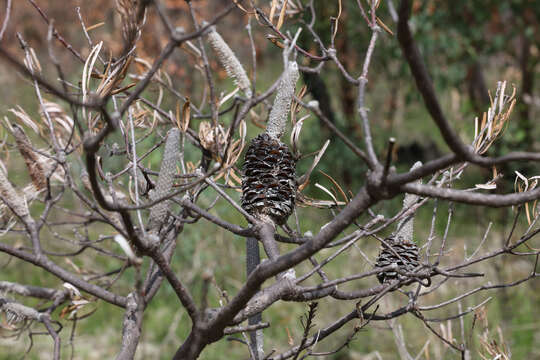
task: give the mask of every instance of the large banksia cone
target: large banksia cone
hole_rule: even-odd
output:
[[[287,146],[279,140],[264,133],[253,139],[247,151],[243,168],[244,174],[242,181],[242,206],[248,213],[260,219],[268,216],[277,224],[283,224],[293,211],[296,192],[295,173],[295,161]]]
[[[395,263],[397,264],[399,270],[405,272],[413,272],[419,264],[419,250],[416,244],[408,241],[403,241],[400,237],[399,241],[393,238],[388,238],[384,241],[389,246],[383,245],[376,262],[376,267],[385,267]],[[385,283],[404,277],[394,270],[389,270],[377,274],[377,277],[380,283]]]

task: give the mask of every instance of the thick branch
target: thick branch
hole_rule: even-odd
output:
[[[492,207],[500,207],[517,205],[536,200],[540,198],[540,188],[519,193],[501,195],[493,194],[484,194],[448,188],[444,188],[428,185],[413,184],[409,183],[400,187],[401,190],[410,193],[416,194],[422,196],[428,196],[434,198],[438,198],[475,205],[482,205]]]

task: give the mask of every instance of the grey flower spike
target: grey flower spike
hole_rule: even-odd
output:
[[[0,172],[0,194],[2,197],[2,199],[11,210],[19,217],[24,220],[28,219],[30,215],[27,203],[24,198],[19,195],[13,187],[7,177],[1,169]]]
[[[396,238],[408,242],[413,242],[414,220],[414,213],[406,217],[399,222],[397,227]],[[418,200],[419,196],[414,194],[410,194],[406,193],[403,202],[403,209],[407,209],[414,205]],[[422,162],[418,161],[411,167],[411,171],[416,169],[422,166]],[[416,182],[421,184],[421,179]]]
[[[10,326],[18,323],[27,319],[41,321],[42,315],[37,310],[9,300],[0,298],[0,312],[5,312],[7,322]]]
[[[150,194],[150,199],[153,201],[162,197],[170,193],[173,184],[174,176],[176,173],[176,164],[179,157],[180,139],[180,130],[177,128],[173,128],[168,132],[160,170],[157,181],[156,186]],[[165,200],[151,207],[150,212],[149,226],[150,230],[155,230],[162,224],[167,214],[169,201]]]
[[[23,128],[16,124],[12,124],[12,134],[16,142],[16,145],[24,160],[27,166],[31,180],[37,190],[41,190],[45,188],[47,184],[47,179],[45,171],[43,167],[43,156],[35,152],[32,148],[31,143]]]
[[[278,86],[277,94],[272,109],[270,113],[266,131],[273,138],[278,139],[283,135],[287,122],[287,120],[294,94],[296,83],[299,77],[298,64],[294,61],[290,61]]]
[[[232,50],[218,32],[213,25],[207,35],[210,45],[217,54],[218,60],[225,69],[229,77],[233,78],[236,84],[244,93],[249,98],[252,96],[251,85],[250,81],[242,65]]]

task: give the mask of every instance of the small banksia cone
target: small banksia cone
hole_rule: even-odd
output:
[[[383,245],[376,262],[376,267],[385,267],[395,263],[397,264],[399,270],[405,272],[413,272],[419,264],[419,250],[416,244],[402,239],[388,238],[384,241],[389,246]],[[392,270],[377,273],[377,277],[380,283],[386,283],[398,279],[404,276]]]
[[[405,272],[413,272],[419,265],[419,249],[413,240],[414,236],[414,211],[411,215],[407,216],[400,221],[397,227],[396,233],[385,240],[381,249],[375,265],[377,267],[385,267],[395,263],[400,271]],[[391,270],[378,273],[377,277],[380,283],[386,283],[398,279],[405,278],[396,271]],[[403,202],[403,210],[408,211],[418,201],[419,197],[413,194],[405,194]],[[416,162],[411,168],[412,171],[422,166],[422,162]],[[421,179],[416,182],[421,183]]]
[[[253,139],[247,151],[243,168],[244,174],[242,181],[242,207],[250,214],[258,218],[268,216],[277,224],[283,224],[293,211],[296,192],[295,173],[295,161],[287,146],[279,140],[264,133]]]

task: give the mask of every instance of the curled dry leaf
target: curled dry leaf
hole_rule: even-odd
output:
[[[293,155],[297,158],[301,157],[301,153],[299,149],[299,138],[302,128],[304,120],[306,120],[309,116],[310,115],[306,115],[296,122],[296,123],[293,127],[292,132],[291,130],[290,141]]]
[[[69,291],[71,299],[72,298],[81,298],[82,296],[82,295],[78,289],[73,285],[69,283],[65,282],[63,285],[63,287],[67,289]]]
[[[41,65],[35,52],[33,48],[32,47],[28,47],[29,50],[26,57],[24,59],[24,63],[28,70],[32,73],[41,73],[42,69]]]
[[[120,246],[122,250],[133,264],[138,265],[142,264],[142,260],[138,257],[135,254],[130,244],[126,239],[125,237],[119,234],[118,234],[114,236],[114,241]]]
[[[485,153],[491,146],[497,138],[499,138],[504,132],[508,125],[510,117],[516,103],[515,94],[516,96],[516,88],[514,87],[511,95],[505,95],[506,81],[498,83],[495,99],[492,99],[490,93],[491,105],[486,113],[484,111],[481,122],[477,117],[475,120],[475,137],[473,144],[476,153],[481,154]]]
[[[221,125],[213,126],[210,122],[206,121],[202,121],[199,126],[199,139],[202,146],[213,154],[219,155],[220,151],[226,143],[227,135],[225,131]]]
[[[187,99],[182,108],[182,115],[179,127],[182,132],[185,133],[189,127],[191,116],[190,100],[188,99]]]
[[[54,102],[44,102],[43,106],[40,110],[40,114],[44,122],[46,117],[46,112],[53,122],[54,131],[60,146],[65,147],[69,140],[73,131],[74,122],[72,118],[68,116],[62,107],[58,104]],[[74,133],[75,139],[78,139],[78,135]]]
[[[138,39],[140,36],[140,28],[145,21],[145,9],[139,8],[141,1],[133,0],[116,0],[116,8],[121,17],[122,23],[122,33],[125,43],[125,52],[129,51]]]
[[[10,112],[14,114],[19,121],[30,128],[37,134],[41,133],[41,129],[39,123],[34,122],[24,109],[18,105],[17,104],[16,109],[12,108],[8,110]]]
[[[521,192],[530,191],[536,188],[540,180],[540,176],[535,176],[528,178],[519,172],[515,170],[516,177],[514,183],[514,190],[517,192]],[[538,199],[533,202],[528,202],[524,204],[527,220],[530,226],[534,218],[536,218],[538,210],[537,205]],[[531,206],[532,208],[532,215],[531,212]]]

